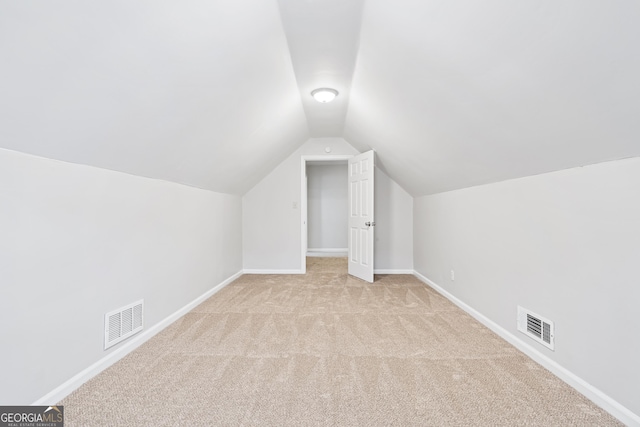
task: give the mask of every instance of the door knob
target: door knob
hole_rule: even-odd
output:
[[[365,222],[365,226],[370,227],[370,226],[374,226],[376,225],[375,222]]]

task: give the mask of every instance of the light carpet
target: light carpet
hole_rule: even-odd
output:
[[[373,285],[346,275],[346,258],[309,258],[307,275],[243,275],[117,363],[62,400],[67,426],[233,426],[237,425],[274,426],[611,426],[622,424],[437,293],[410,275],[378,275]]]

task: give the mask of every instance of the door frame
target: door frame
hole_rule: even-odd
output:
[[[307,187],[307,179],[306,170],[308,161],[319,162],[325,161],[329,162],[334,161],[347,161],[355,156],[353,155],[301,155],[301,194],[300,203],[301,219],[300,223],[301,229],[301,261],[300,268],[301,274],[306,274],[306,255],[308,247],[308,231],[307,204],[308,200]]]

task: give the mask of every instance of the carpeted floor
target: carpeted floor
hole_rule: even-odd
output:
[[[155,337],[63,400],[67,426],[216,426],[221,425],[300,426],[621,426],[615,419],[515,349],[430,288],[408,275],[380,275],[372,285],[346,275],[346,258],[309,258],[307,275],[245,275],[229,285]]]

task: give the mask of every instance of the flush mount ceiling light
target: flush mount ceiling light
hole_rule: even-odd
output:
[[[312,91],[311,94],[317,102],[326,103],[333,101],[338,94],[337,90],[329,88],[319,88]]]

